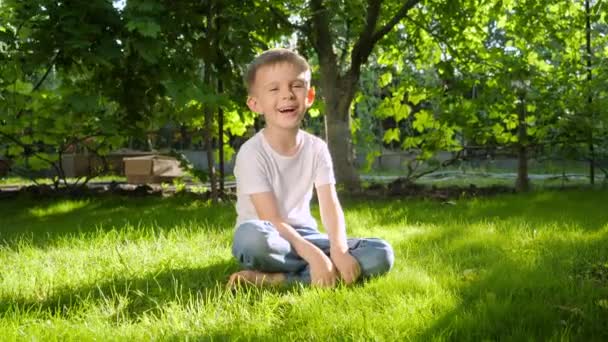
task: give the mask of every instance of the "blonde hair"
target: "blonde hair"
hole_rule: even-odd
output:
[[[303,72],[311,70],[310,66],[306,60],[296,52],[283,48],[274,48],[266,51],[256,57],[247,67],[245,74],[244,81],[248,91],[250,90],[255,81],[257,72],[261,67],[275,65],[281,63],[289,63],[297,67]]]

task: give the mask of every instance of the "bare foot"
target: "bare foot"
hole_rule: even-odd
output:
[[[278,285],[284,283],[286,279],[285,275],[282,273],[268,273],[250,270],[244,270],[232,274],[229,279],[227,286],[230,287],[234,287],[241,284],[250,284],[256,286]]]

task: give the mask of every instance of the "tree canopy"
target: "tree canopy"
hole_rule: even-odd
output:
[[[311,60],[322,103],[311,112],[324,118],[322,129],[331,150],[338,181],[351,190],[359,186],[356,155],[365,152],[371,161],[384,146],[410,151],[417,156],[408,166],[410,176],[420,175],[438,152],[451,150],[457,158],[473,147],[505,147],[520,157],[518,187],[525,191],[527,177],[526,160],[531,149],[587,159],[592,182],[600,161],[607,154],[608,86],[608,6],[600,0],[550,2],[545,0],[443,1],[360,1],[291,0],[203,1],[129,0],[120,3],[107,0],[78,1],[2,0],[0,4],[0,154],[12,161],[14,170],[28,172],[51,167],[61,177],[61,156],[79,146],[101,156],[135,142],[143,143],[165,126],[172,125],[207,147],[209,160],[214,161],[212,150],[243,134],[254,122],[254,115],[244,108],[245,90],[241,80],[243,68],[257,53],[269,47],[290,45]]]

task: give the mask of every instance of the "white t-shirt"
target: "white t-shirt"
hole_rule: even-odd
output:
[[[298,150],[293,156],[284,156],[279,154],[269,145],[261,131],[244,143],[237,154],[234,170],[237,186],[237,201],[236,205],[237,217],[237,226],[245,221],[259,218],[251,201],[250,194],[273,191],[281,216],[287,223],[293,226],[300,226],[317,227],[316,221],[311,215],[309,206],[312,195],[313,185],[335,184],[335,180],[331,158],[326,143],[321,139],[300,129],[297,136]]]

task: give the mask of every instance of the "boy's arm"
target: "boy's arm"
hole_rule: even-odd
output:
[[[324,286],[334,286],[336,278],[336,271],[332,262],[321,250],[298,234],[281,216],[278,207],[274,193],[270,192],[263,192],[249,195],[256,210],[259,219],[271,222],[278,231],[281,236],[286,239],[300,256],[309,263],[311,270],[311,280],[313,284]]]
[[[357,280],[361,272],[359,264],[353,256],[349,253],[347,243],[344,215],[336,192],[334,184],[327,184],[317,187],[317,196],[319,201],[322,223],[328,233],[330,241],[330,256],[345,282],[349,284]]]

